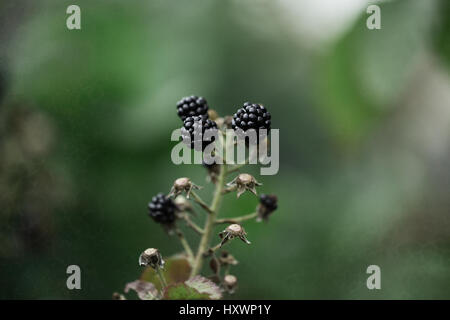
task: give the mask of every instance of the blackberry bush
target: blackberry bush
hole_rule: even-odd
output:
[[[153,197],[148,206],[150,217],[168,231],[169,235],[177,235],[184,252],[164,259],[158,249],[151,247],[143,251],[139,258],[139,265],[146,268],[138,280],[128,283],[125,288],[125,294],[130,290],[136,291],[140,299],[148,300],[159,299],[220,299],[224,293],[232,294],[236,289],[238,282],[237,277],[229,273],[229,269],[236,266],[238,262],[235,257],[222,248],[230,242],[239,239],[245,244],[250,245],[246,232],[242,224],[251,220],[267,220],[270,214],[277,209],[277,196],[261,194],[255,212],[231,218],[218,219],[221,200],[227,193],[236,192],[238,197],[247,191],[257,197],[257,189],[263,185],[248,173],[237,173],[244,165],[249,163],[250,156],[243,164],[236,165],[217,163],[210,164],[202,163],[208,172],[210,182],[214,187],[212,202],[204,201],[197,192],[202,187],[195,185],[188,176],[175,179],[167,196],[161,193]],[[223,140],[226,154],[227,147],[234,148],[234,139],[229,139],[225,132],[230,127],[234,130],[271,129],[271,115],[263,105],[247,103],[232,116],[219,117],[214,110],[209,110],[205,99],[195,96],[182,98],[177,104],[178,114],[183,121],[181,133],[184,142],[201,153],[210,142],[203,142],[203,135],[210,130],[217,130],[219,139]],[[180,228],[179,223],[189,228],[200,237],[197,250],[193,250]],[[200,227],[190,218],[194,215],[198,216],[197,209],[204,211],[205,225]],[[210,272],[201,277],[206,258],[209,260]],[[124,295],[116,293],[112,295],[117,299],[125,299]],[[219,230],[215,228],[223,224],[227,225]],[[215,245],[210,244],[215,236]]]

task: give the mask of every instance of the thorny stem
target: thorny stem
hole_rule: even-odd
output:
[[[175,231],[185,251],[188,256],[188,260],[191,261],[195,260],[194,259],[194,255],[192,250],[189,244],[183,234],[181,230],[177,228]]]
[[[257,212],[256,212],[242,216],[233,218],[219,219],[218,218],[215,222],[216,224],[233,223],[240,223],[257,217]]]
[[[204,254],[208,249],[216,219],[221,199],[222,199],[222,191],[224,187],[225,178],[227,171],[226,165],[220,165],[220,173],[218,177],[212,203],[210,208],[212,212],[207,216],[207,218],[204,229],[204,233],[201,238],[197,253],[192,268],[191,277],[196,276],[201,270],[203,263]]]
[[[197,195],[194,191],[191,191],[190,194],[197,203],[205,210],[209,213],[212,213],[212,209]]]
[[[156,270],[155,270],[161,282],[162,286],[162,288],[163,288],[167,287],[167,283],[163,274],[161,271],[161,268],[157,267],[156,266]]]

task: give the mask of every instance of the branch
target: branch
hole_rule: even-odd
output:
[[[193,198],[195,202],[196,202],[205,210],[209,213],[212,213],[212,211],[210,207],[193,191],[191,191],[190,194]]]
[[[205,258],[206,257],[211,256],[213,254],[219,249],[221,248],[221,243],[220,243],[215,246],[210,248],[203,254]]]
[[[219,207],[222,196],[222,191],[224,187],[225,178],[227,171],[226,165],[220,165],[220,173],[217,180],[216,187],[213,198],[211,206],[212,213],[206,217],[207,218],[204,229],[204,233],[202,236],[194,262],[191,274],[191,278],[197,275],[201,270],[203,263],[204,253],[206,252],[209,245],[212,234],[213,229],[218,212]]]
[[[237,187],[236,185],[228,187],[227,187],[222,190],[222,194],[226,194],[234,191],[238,188]]]
[[[177,228],[175,231],[188,257],[188,260],[192,262],[194,259],[194,255],[192,250],[190,246],[184,236],[181,230]]]
[[[236,165],[229,169],[227,173],[229,174],[237,171],[249,163],[249,159],[248,159],[244,162],[246,163]]]
[[[220,224],[229,223],[233,224],[234,223],[240,223],[257,217],[258,213],[256,212],[250,214],[234,218],[218,219],[215,222],[215,224]]]
[[[185,220],[187,226],[194,230],[197,233],[201,235],[204,234],[204,230],[190,219],[190,217],[186,214],[185,213],[182,217],[183,220]]]

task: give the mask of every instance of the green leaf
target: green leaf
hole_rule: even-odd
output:
[[[185,283],[179,283],[177,284],[172,284],[165,288],[163,298],[169,300],[204,300],[211,299],[209,295],[205,293],[201,293],[195,289],[189,286]]]
[[[168,286],[164,289],[163,295],[163,299],[172,300],[216,300],[222,298],[222,293],[219,287],[215,283],[208,279],[204,277],[200,276],[196,276],[188,280],[183,283],[175,283]]]
[[[382,13],[380,30],[369,30],[366,26],[367,13],[363,12],[350,31],[336,43],[334,47],[318,61],[316,97],[320,114],[336,141],[345,146],[358,145],[377,123],[392,112],[391,108],[397,106],[400,95],[404,93],[418,65],[421,61],[431,34],[434,15],[436,8],[436,1],[407,0],[380,3]]]
[[[207,294],[211,300],[216,300],[221,299],[222,295],[220,288],[213,282],[210,280],[204,277],[200,276],[196,276],[186,281],[185,284],[202,294]]]
[[[191,267],[185,255],[180,254],[171,257],[167,259],[163,270],[162,270],[165,278],[168,284],[169,285],[177,283],[181,283],[185,281],[190,277]],[[160,281],[155,271],[151,267],[147,267],[141,275],[140,280],[141,280],[153,283],[157,289],[161,289]]]
[[[439,4],[438,14],[436,18],[436,24],[435,29],[432,35],[433,37],[433,42],[435,49],[436,53],[441,57],[448,67],[450,67],[450,19],[447,18],[450,16],[450,2],[447,0],[442,0]]]

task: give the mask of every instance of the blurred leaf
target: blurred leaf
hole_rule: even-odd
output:
[[[433,39],[437,54],[441,56],[449,68],[450,66],[450,12],[450,1],[446,0],[442,0],[439,7],[437,19],[437,26],[433,33]]]
[[[186,281],[185,284],[203,294],[205,294],[209,295],[209,298],[215,300],[219,299],[223,296],[222,295],[220,288],[214,283],[210,280],[201,276],[196,276]]]
[[[126,284],[124,291],[126,293],[130,292],[129,291],[129,290],[133,290],[137,293],[138,297],[142,300],[154,300],[158,299],[158,291],[154,285],[155,284],[145,281],[140,280],[136,280],[134,281]]]
[[[216,300],[221,298],[222,294],[220,288],[214,283],[206,278],[201,276],[197,276],[183,283],[179,283],[171,285],[165,288],[164,295],[164,299],[175,300],[182,300],[186,299],[195,300],[201,299]]]
[[[196,289],[190,287],[184,283],[179,283],[177,284],[173,284],[165,288],[164,295],[164,299],[171,300],[206,300],[210,298],[208,294],[198,292]]]
[[[414,67],[420,60],[430,35],[437,1],[404,0],[395,2],[381,3],[381,22],[382,28],[378,30],[369,30],[366,26],[366,20],[369,15],[365,13],[358,19],[349,33],[340,40],[329,54],[322,58],[319,64],[318,89],[316,93],[323,118],[330,126],[333,134],[340,143],[349,144],[357,143],[368,131],[390,108],[409,84],[409,79],[416,71]]]
[[[181,255],[177,255],[167,259],[165,266],[163,270],[163,273],[168,284],[172,284],[186,281],[190,277],[191,268],[188,261],[185,256]],[[151,267],[147,267],[141,275],[140,280],[147,281],[152,283],[159,289],[161,289],[161,285],[157,275],[155,271]]]

